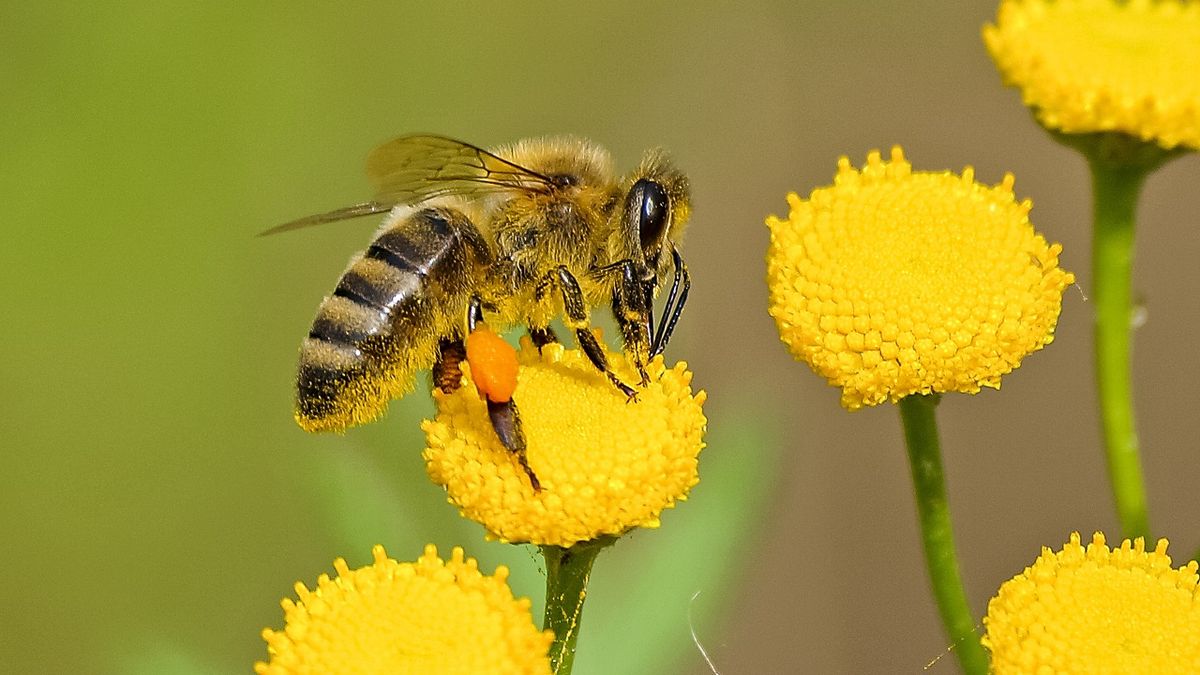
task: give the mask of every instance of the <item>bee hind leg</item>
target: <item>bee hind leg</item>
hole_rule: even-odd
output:
[[[522,429],[520,415],[515,402],[511,400],[501,402],[487,401],[488,414],[493,428],[504,447],[515,456],[518,462],[530,480],[532,486],[535,491],[540,491],[541,487],[539,480],[529,465],[527,460],[525,436]]]
[[[526,452],[526,442],[521,423],[520,415],[515,402],[508,393],[502,394],[505,400],[492,400],[496,393],[485,389],[481,389],[487,404],[489,420],[500,442],[509,452],[513,454],[528,477],[534,490],[538,492],[541,488],[539,480],[528,464]],[[455,389],[461,381],[462,374],[458,365],[463,361],[468,359],[468,353],[462,339],[444,340],[439,346],[448,345],[449,350],[442,350],[434,370],[436,380],[439,368],[456,358],[453,362]],[[467,325],[469,333],[474,333],[478,327],[487,331],[484,321],[482,300],[477,296],[473,296],[468,307]],[[487,361],[473,363],[473,373],[475,368],[487,369],[493,367],[493,363]]]

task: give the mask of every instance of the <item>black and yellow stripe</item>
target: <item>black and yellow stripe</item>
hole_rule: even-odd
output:
[[[308,336],[301,345],[297,389],[296,420],[308,431],[338,430],[372,420],[382,414],[388,402],[411,388],[415,374],[432,366],[439,338],[456,330],[464,315],[477,266],[484,265],[487,253],[473,224],[460,212],[442,208],[425,208],[396,219],[392,226],[380,234],[366,251],[354,259],[333,292],[322,301]]]

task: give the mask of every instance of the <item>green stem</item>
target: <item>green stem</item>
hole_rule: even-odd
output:
[[[1148,171],[1143,166],[1108,162],[1094,155],[1087,155],[1092,174],[1094,213],[1092,276],[1095,311],[1095,363],[1100,412],[1110,480],[1123,537],[1132,538],[1149,535],[1147,506],[1133,406],[1131,357],[1132,275],[1136,203]]]
[[[988,657],[975,630],[976,621],[967,601],[958,568],[948,501],[946,496],[935,412],[939,396],[910,395],[900,400],[899,407],[903,423],[923,541],[926,561],[932,587],[942,621],[963,671],[969,675],[988,673]]]
[[[599,552],[616,541],[615,537],[602,537],[594,540],[579,542],[568,548],[547,545],[540,548],[546,564],[546,602],[543,627],[553,630],[555,638],[550,650],[551,668],[554,675],[569,675],[572,670],[587,585],[593,564]]]
[[[1131,340],[1133,311],[1132,276],[1136,206],[1145,179],[1156,169],[1187,150],[1181,147],[1168,150],[1153,143],[1119,132],[1068,134],[1052,131],[1051,136],[1060,143],[1080,151],[1088,161],[1093,183],[1093,241],[1092,278],[1095,309],[1095,364],[1099,407],[1110,480],[1123,538],[1150,537],[1149,520],[1133,406]]]

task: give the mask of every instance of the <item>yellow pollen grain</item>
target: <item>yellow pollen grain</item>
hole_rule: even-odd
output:
[[[1015,201],[1011,174],[994,187],[977,184],[971,167],[959,175],[948,172],[914,172],[898,146],[886,162],[877,151],[869,154],[865,167],[857,171],[846,157],[840,158],[833,186],[813,190],[808,200],[790,193],[788,218],[768,217],[771,241],[767,256],[769,310],[789,351],[842,391],[842,405],[852,410],[917,393],[961,391],[975,394],[982,387],[1000,387],[1000,377],[1017,367],[1025,356],[1051,342],[1064,288],[1075,280],[1058,267],[1059,244],[1049,245],[1027,220],[1031,203]]]
[[[984,26],[983,39],[1006,84],[1017,87],[1044,127],[1068,133],[1121,132],[1170,149],[1179,145],[1200,150],[1200,51],[1200,3],[1175,0],[1055,0],[1004,0],[1000,5],[995,24]]]
[[[1167,541],[1161,538],[1153,551],[1145,551],[1143,539],[1125,540],[1119,548],[1109,549],[1102,534],[1097,532],[1085,548],[1076,532],[1059,553],[1045,547],[1036,561],[1021,574],[1004,583],[988,607],[983,645],[991,651],[993,671],[1000,674],[1045,672],[1182,674],[1200,672],[1200,597],[1196,561],[1174,570],[1166,553]]]
[[[527,339],[522,341],[517,388],[513,398],[518,406],[527,443],[527,460],[543,488],[535,492],[516,458],[501,445],[489,421],[486,408],[466,376],[463,387],[452,394],[435,393],[438,415],[423,424],[428,444],[424,454],[431,479],[447,489],[448,498],[464,516],[482,524],[490,537],[502,541],[564,546],[606,535],[618,535],[635,527],[658,527],[661,510],[675,506],[698,481],[698,457],[706,424],[702,409],[705,392],[691,393],[691,374],[682,362],[668,370],[659,358],[648,364],[649,385],[637,387],[637,401],[629,401],[579,352],[554,343],[543,347],[541,356]],[[622,354],[609,354],[610,365],[625,382],[639,381]]]

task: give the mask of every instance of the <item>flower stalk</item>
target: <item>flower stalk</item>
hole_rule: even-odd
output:
[[[1092,178],[1093,206],[1092,294],[1095,305],[1094,347],[1098,400],[1109,477],[1123,538],[1149,537],[1149,519],[1135,418],[1132,385],[1132,338],[1134,311],[1132,281],[1137,203],[1146,178],[1163,163],[1180,154],[1181,150],[1168,150],[1121,133],[1068,134],[1052,133],[1057,140],[1080,151],[1088,162]]]
[[[1147,505],[1133,403],[1132,384],[1132,270],[1134,254],[1134,228],[1137,199],[1147,174],[1142,168],[1113,165],[1089,156],[1093,187],[1093,295],[1096,309],[1094,330],[1097,391],[1109,476],[1123,538],[1147,537],[1149,533]]]
[[[591,540],[579,542],[569,547],[542,545],[540,549],[546,564],[546,599],[543,628],[552,630],[555,637],[550,649],[551,670],[556,675],[569,675],[572,671],[578,635],[588,583],[594,562],[600,551],[616,542],[616,537],[606,536]]]
[[[988,659],[975,630],[976,621],[967,601],[959,570],[940,454],[940,446],[935,411],[941,395],[909,395],[899,402],[923,541],[926,563],[932,588],[943,624],[951,640],[954,652],[964,672],[971,675],[988,673]]]

